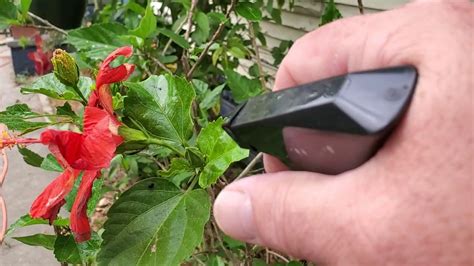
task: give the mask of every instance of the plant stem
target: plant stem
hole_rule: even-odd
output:
[[[238,177],[233,180],[236,181],[243,177],[247,175],[250,170],[255,166],[258,161],[260,161],[263,155],[262,151],[255,156],[255,157],[246,167],[239,175]]]
[[[61,33],[65,35],[69,34],[64,30],[54,25],[47,20],[40,17],[36,15],[31,12],[28,12],[28,15],[35,19],[51,28],[51,29]]]
[[[168,49],[172,42],[172,41],[171,37],[166,44],[162,52],[163,57],[166,53]],[[175,31],[175,35],[176,33],[177,35],[182,28],[186,22],[186,20],[183,20],[181,24],[179,25]]]
[[[360,14],[364,15],[362,14],[364,14],[364,9],[362,0],[358,0],[357,3],[358,1],[358,6]]]
[[[175,152],[182,157],[185,157],[185,154],[181,151],[175,147],[171,145],[167,142],[159,139],[154,138],[150,138],[148,139],[147,140],[147,144],[155,144],[166,147]]]
[[[198,58],[196,62],[186,74],[186,78],[189,80],[192,76],[193,72],[195,71],[197,67],[203,60],[212,45],[216,40],[223,30],[227,21],[229,18],[231,13],[235,6],[237,1],[236,0],[232,0],[232,1],[228,10],[225,15],[226,19],[226,20],[220,23],[216,31],[213,35],[210,41],[206,46]]]
[[[259,78],[262,88],[262,89],[267,90],[269,89],[266,87],[265,78],[263,70],[262,63],[260,55],[259,48],[256,41],[256,35],[253,26],[252,22],[250,22],[248,23],[249,27],[249,31],[253,48],[254,48],[256,59],[256,63],[258,67],[259,73]]]
[[[191,191],[197,183],[198,179],[199,181],[199,177],[197,174],[192,181],[192,182],[189,186],[186,191],[187,192]]]
[[[186,31],[184,36],[185,40],[189,39],[192,26],[192,19],[194,11],[198,2],[198,0],[192,0],[191,2],[191,6],[187,14],[186,20],[187,26]],[[186,73],[189,71],[189,57],[188,50],[184,49],[181,57],[181,61],[183,66],[183,72]]]
[[[71,87],[74,89],[74,90],[79,96],[82,100],[82,104],[85,106],[87,106],[88,102],[88,101],[84,96],[78,87],[77,84]]]

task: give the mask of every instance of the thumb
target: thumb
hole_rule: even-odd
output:
[[[219,226],[224,232],[234,238],[244,241],[269,247],[293,256],[319,262],[332,263],[339,262],[348,243],[354,244],[354,239],[348,239],[354,237],[351,202],[350,195],[354,193],[353,175],[349,178],[338,178],[307,172],[281,172],[245,178],[226,187],[218,196],[214,205],[214,215]]]

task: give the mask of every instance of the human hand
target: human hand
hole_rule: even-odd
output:
[[[232,237],[278,250],[293,256],[324,264],[357,265],[469,265],[473,263],[473,176],[472,172],[473,144],[472,126],[473,118],[472,104],[473,72],[472,67],[474,6],[467,1],[419,1],[395,10],[336,21],[304,36],[295,43],[282,63],[276,77],[275,90],[350,72],[409,64],[414,65],[419,71],[418,84],[410,107],[405,117],[390,138],[375,156],[359,168],[334,176],[305,172],[291,172],[275,158],[265,156],[265,166],[268,174],[245,178],[226,187],[217,198],[214,207],[214,214],[221,229]]]

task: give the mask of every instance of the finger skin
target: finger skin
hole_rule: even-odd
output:
[[[359,168],[331,177],[314,173],[286,171],[286,167],[273,158],[265,156],[265,166],[269,174],[246,178],[226,187],[216,200],[214,214],[221,229],[231,236],[279,250],[284,253],[307,259],[321,264],[343,265],[470,265],[474,263],[471,253],[474,245],[472,196],[473,190],[472,158],[473,152],[472,123],[474,119],[472,108],[473,69],[471,60],[474,10],[472,4],[466,1],[420,1],[392,11],[337,21],[308,34],[297,41],[283,61],[277,74],[275,85],[276,90],[348,72],[407,64],[417,66],[419,79],[412,103],[405,117],[382,149],[370,160]],[[239,205],[236,200],[230,208],[231,197],[226,192],[233,192],[247,203]]]

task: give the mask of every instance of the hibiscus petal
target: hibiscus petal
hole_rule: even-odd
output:
[[[104,84],[98,92],[100,102],[102,107],[107,111],[109,115],[114,116],[113,103],[113,101],[109,85],[108,84]]]
[[[131,57],[133,51],[133,47],[125,46],[117,49],[110,54],[102,63],[99,69],[99,72],[96,79],[96,90],[100,90],[103,85],[121,81],[127,79],[134,70],[134,65],[130,64],[123,64],[115,68],[110,67],[111,62],[119,56]]]
[[[70,131],[47,130],[42,133],[40,139],[43,144],[48,145],[49,149],[61,165],[66,169],[69,165],[73,165],[76,161],[80,159],[80,154],[81,148],[83,141],[83,136],[82,134]]]
[[[76,242],[81,242],[89,240],[91,235],[91,231],[87,214],[87,203],[92,193],[92,189],[93,183],[96,178],[100,172],[98,171],[84,171],[83,174],[80,186],[79,187],[76,198],[74,202],[71,210],[70,221],[71,229],[74,235]]]
[[[44,190],[36,199],[33,203],[30,209],[30,215],[34,218],[41,218],[48,219],[52,223],[56,217],[58,212],[61,207],[65,202],[64,197],[69,193],[73,186],[74,182],[78,175],[79,175],[80,171],[72,169],[67,169],[48,185]]]

